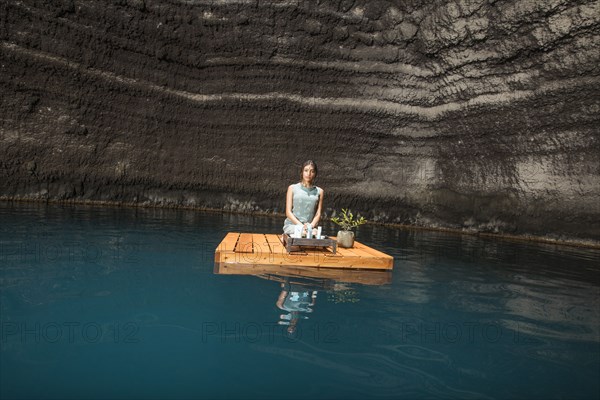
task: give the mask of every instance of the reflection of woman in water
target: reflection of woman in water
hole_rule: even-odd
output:
[[[277,307],[284,311],[288,311],[288,314],[282,314],[278,323],[281,325],[288,325],[287,332],[292,335],[296,330],[296,326],[300,318],[301,319],[307,319],[309,318],[302,313],[310,313],[314,311],[311,307],[315,305],[317,294],[317,290],[309,290],[299,285],[291,284],[287,278],[281,284],[282,290],[276,303]]]

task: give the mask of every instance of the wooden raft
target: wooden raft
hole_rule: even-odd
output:
[[[298,251],[288,252],[283,244],[281,235],[271,234],[241,233],[229,232],[215,250],[215,264],[240,264],[256,266],[261,265],[299,266],[310,267],[348,269],[362,269],[389,270],[393,269],[393,257],[356,241],[354,243],[354,247],[349,249],[338,247],[335,255],[330,248],[302,248]]]

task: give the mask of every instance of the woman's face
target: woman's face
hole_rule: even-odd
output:
[[[302,174],[303,180],[307,182],[312,182],[312,181],[316,175],[316,173],[314,168],[312,165],[308,165],[304,167]]]

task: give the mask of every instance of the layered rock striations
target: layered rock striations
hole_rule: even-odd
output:
[[[5,198],[73,199],[185,205],[247,211],[283,211],[286,186],[298,180],[300,163],[311,158],[319,163],[318,184],[326,189],[326,212],[349,206],[372,220],[474,230],[600,240],[600,50],[600,2],[580,0],[336,1],[306,1],[2,0],[0,7],[0,193]]]

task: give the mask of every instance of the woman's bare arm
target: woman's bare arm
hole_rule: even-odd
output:
[[[284,290],[282,290],[280,294],[276,303],[276,306],[281,309],[283,309],[283,303],[288,293],[288,291]]]
[[[321,216],[323,200],[324,192],[321,188],[321,192],[316,212],[311,224],[314,227],[318,226]]]
[[[295,216],[292,212],[293,202],[293,188],[291,184],[288,188],[286,198],[286,217],[291,220],[294,224],[301,224],[301,223]]]

